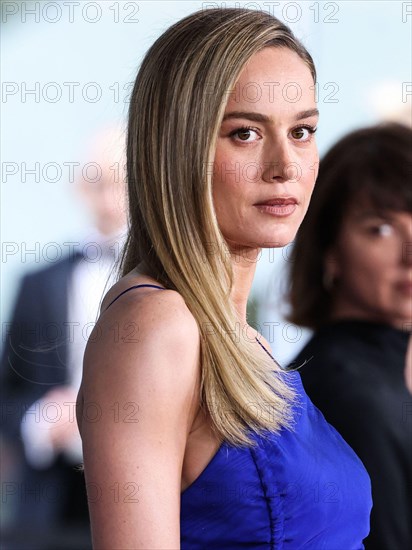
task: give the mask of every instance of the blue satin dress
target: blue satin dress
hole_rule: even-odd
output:
[[[364,548],[362,541],[369,534],[369,520],[372,503],[370,479],[362,463],[355,453],[312,403],[304,390],[299,372],[286,370],[283,374],[295,390],[298,398],[294,407],[294,427],[292,431],[284,429],[279,434],[267,433],[267,438],[250,432],[257,447],[236,447],[225,441],[200,475],[181,495],[180,525],[181,529],[181,550],[239,550],[243,549],[266,550],[359,550]],[[132,288],[157,285],[137,285]]]
[[[271,550],[358,550],[364,548],[362,541],[369,533],[369,520],[372,503],[370,479],[360,459],[312,403],[305,392],[298,371],[284,372],[296,392],[300,402],[294,407],[295,431],[282,430],[278,435],[270,434],[268,440],[255,434],[253,438],[257,443],[256,448],[236,447],[224,442],[202,473],[181,495],[181,550],[236,550],[240,549]]]

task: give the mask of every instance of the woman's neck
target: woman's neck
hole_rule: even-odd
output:
[[[410,319],[406,319],[401,317],[397,318],[388,315],[386,316],[377,312],[372,312],[367,310],[360,304],[353,304],[347,301],[336,299],[331,311],[330,318],[333,321],[349,319],[367,321],[385,324],[404,331],[406,326],[410,323]]]
[[[233,285],[231,295],[232,300],[239,316],[241,323],[247,324],[247,304],[253,281],[256,269],[257,261],[260,253],[260,249],[243,249],[235,251],[231,250],[231,256],[233,272]]]

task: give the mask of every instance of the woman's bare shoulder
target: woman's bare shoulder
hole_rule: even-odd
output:
[[[180,372],[187,370],[186,374],[190,379],[199,365],[200,335],[197,323],[179,292],[146,287],[135,288],[125,293],[108,307],[110,303],[126,289],[138,284],[158,284],[154,281],[127,277],[121,280],[109,290],[103,301],[100,317],[89,338],[85,351],[84,362],[83,391],[88,380],[95,379],[98,370],[99,378],[107,378],[106,383],[111,377],[132,369],[135,376],[142,376],[153,362],[167,366],[168,362],[181,365]]]
[[[194,318],[181,295],[174,290],[166,289],[154,279],[137,273],[133,270],[118,281],[109,289],[102,300],[99,320],[116,318],[128,315],[139,316],[141,322],[148,313],[148,321],[158,319],[160,325],[167,316],[179,315],[180,320],[184,319],[186,323],[185,328],[191,330],[195,333],[197,327]],[[163,288],[153,288],[153,286],[161,287]]]
[[[175,337],[180,338],[184,335],[188,340],[198,340],[199,334],[197,323],[181,295],[173,290],[148,287],[131,288],[140,285],[160,285],[155,281],[145,278],[125,277],[112,287],[103,299],[99,321],[102,327],[115,322],[119,328],[130,322],[130,330],[134,328],[147,337],[153,331],[153,337]]]
[[[85,472],[89,486],[98,487],[102,497],[89,505],[94,543],[96,547],[123,547],[135,540],[152,540],[152,524],[165,528],[158,536],[177,544],[182,470],[188,436],[196,414],[200,367],[200,339],[197,324],[179,293],[173,291],[139,287],[124,294],[102,313],[90,337],[86,348],[81,395],[83,406],[78,408],[78,418],[81,423]],[[133,488],[138,506],[129,504],[126,493],[115,503],[111,497],[113,486],[127,492]],[[105,298],[107,304],[130,285],[144,283],[129,279],[110,291]]]

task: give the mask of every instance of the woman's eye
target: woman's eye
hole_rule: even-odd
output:
[[[384,237],[390,236],[392,235],[394,230],[393,226],[389,223],[382,223],[371,227],[371,231],[376,235]]]
[[[256,141],[259,137],[257,131],[252,128],[244,127],[245,128],[240,128],[232,132],[231,132],[230,136],[233,137],[233,136],[237,136],[237,141],[247,142],[251,142]],[[251,139],[251,138],[255,138],[256,139]]]
[[[306,141],[310,141],[312,134],[316,133],[316,128],[311,127],[307,126],[301,126],[303,127],[294,128],[291,133],[292,133],[293,138],[299,141],[305,142]]]

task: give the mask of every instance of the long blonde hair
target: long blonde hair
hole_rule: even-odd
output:
[[[250,429],[264,434],[265,430],[276,431],[291,426],[291,409],[294,393],[281,369],[266,355],[257,357],[255,346],[243,336],[237,313],[229,297],[233,279],[229,250],[218,225],[212,199],[212,169],[216,142],[229,92],[234,86],[243,67],[252,55],[267,46],[286,47],[296,52],[309,67],[315,83],[316,75],[312,57],[295,38],[289,28],[268,13],[236,8],[199,10],[176,23],[160,36],[148,51],[139,69],[130,101],[127,143],[127,172],[129,203],[129,233],[120,261],[119,278],[144,261],[153,277],[165,287],[179,292],[198,323],[201,337],[201,403],[210,413],[214,429],[232,444],[254,444],[249,434]]]

